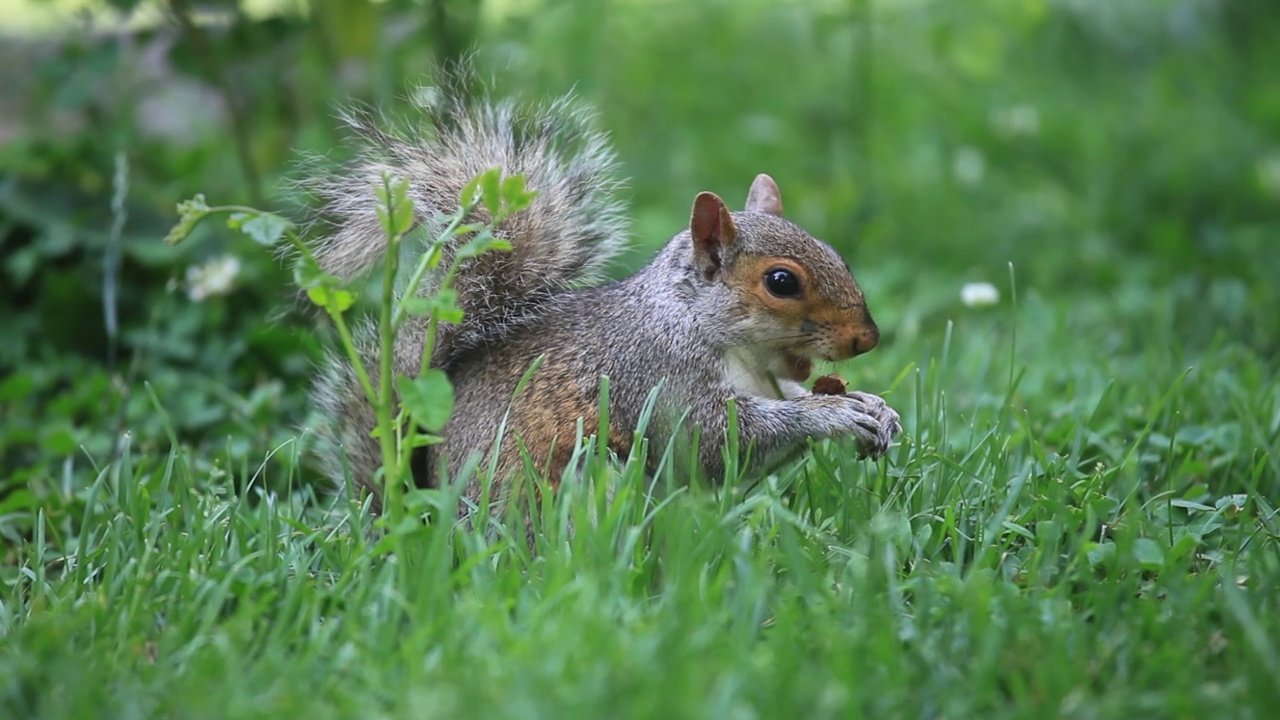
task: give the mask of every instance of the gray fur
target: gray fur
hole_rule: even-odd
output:
[[[505,221],[499,231],[515,248],[465,262],[455,283],[466,317],[460,326],[441,326],[432,364],[448,371],[458,399],[442,445],[430,447],[422,467],[458,469],[469,457],[491,453],[497,427],[509,412],[509,433],[498,453],[500,481],[519,467],[518,442],[526,442],[535,458],[553,457],[546,471],[556,479],[577,417],[592,429],[601,375],[611,377],[610,447],[626,445],[650,390],[662,383],[658,415],[650,429],[653,452],[660,454],[668,439],[697,425],[703,438],[697,469],[714,476],[723,470],[721,448],[727,432],[726,400],[737,401],[744,444],[754,446],[754,471],[767,470],[802,449],[806,438],[852,435],[867,454],[882,455],[900,428],[897,414],[874,395],[814,396],[790,379],[781,398],[764,395],[758,381],[791,357],[841,359],[854,353],[849,337],[862,337],[869,350],[879,337],[860,290],[838,254],[780,215],[782,201],[773,180],[763,175],[752,186],[751,212],[732,213],[733,242],[720,249],[721,269],[709,274],[694,267],[691,231],[680,232],[648,266],[624,281],[595,286],[627,240],[626,210],[618,200],[617,163],[604,135],[590,128],[591,115],[566,98],[542,105],[467,99],[464,75],[419,95],[415,120],[406,127],[362,111],[343,115],[359,143],[358,160],[334,172],[318,174],[308,183],[332,221],[332,232],[314,247],[326,271],[351,281],[379,266],[386,241],[376,218],[373,187],[384,169],[408,180],[420,223],[437,232],[435,214],[453,212],[461,189],[476,175],[495,166],[526,176],[526,186],[541,193],[527,210]],[[327,423],[320,431],[322,463],[330,477],[344,478],[344,457],[356,482],[376,493],[374,474],[381,463],[378,444],[368,435],[377,422],[346,359],[333,354],[320,372],[312,395]],[[743,285],[744,268],[782,257],[801,264],[813,282],[809,289],[822,312],[799,323],[771,314]],[[411,375],[419,371],[426,326],[418,324],[403,328],[395,349],[394,370]],[[364,323],[355,333],[371,377],[378,361],[373,325]],[[539,356],[544,363],[524,393],[509,404],[516,383]],[[687,411],[690,427],[677,427],[677,419]],[[472,501],[480,494],[478,486],[467,489]],[[419,483],[438,480],[419,474]]]

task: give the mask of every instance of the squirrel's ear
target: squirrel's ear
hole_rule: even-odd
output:
[[[764,213],[779,216],[783,216],[783,209],[779,189],[775,181],[768,174],[759,174],[751,186],[747,198],[746,211]]]
[[[694,261],[708,279],[721,268],[723,251],[736,239],[736,230],[727,207],[720,197],[711,192],[703,192],[696,195],[690,225],[693,243]]]

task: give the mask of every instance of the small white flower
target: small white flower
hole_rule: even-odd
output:
[[[1274,198],[1280,200],[1280,152],[1274,152],[1262,158],[1256,163],[1255,170],[1258,180],[1264,191]]]
[[[971,307],[980,307],[993,305],[999,302],[999,293],[997,288],[990,283],[984,282],[966,283],[961,290],[961,299],[964,305]]]
[[[953,157],[952,170],[954,175],[959,182],[965,185],[972,186],[979,184],[985,176],[985,158],[978,149],[969,146],[965,146],[958,149]]]
[[[227,294],[230,290],[241,266],[238,258],[230,255],[226,255],[210,260],[200,265],[187,267],[186,277],[189,298],[196,303],[210,297]]]
[[[997,133],[1009,138],[1026,137],[1035,137],[1040,131],[1040,118],[1038,110],[1032,105],[1021,104],[993,110],[989,116],[989,122]]]

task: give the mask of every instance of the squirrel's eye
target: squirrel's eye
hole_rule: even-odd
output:
[[[784,269],[774,269],[765,273],[764,279],[766,287],[770,293],[778,297],[794,297],[799,295],[801,289],[799,280],[794,273]]]

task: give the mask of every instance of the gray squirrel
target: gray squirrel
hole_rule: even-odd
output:
[[[847,265],[834,250],[785,218],[779,188],[763,173],[750,186],[744,211],[732,213],[718,195],[703,191],[694,198],[690,222],[642,270],[623,280],[603,283],[605,267],[628,245],[628,211],[619,199],[618,163],[605,135],[593,128],[594,116],[568,96],[537,105],[473,94],[473,73],[465,68],[447,72],[441,84],[418,94],[411,128],[364,111],[343,115],[358,145],[355,160],[307,181],[333,226],[313,247],[323,270],[348,282],[366,275],[385,257],[387,242],[375,212],[374,186],[385,171],[407,180],[418,221],[434,232],[437,213],[453,213],[462,190],[476,175],[498,166],[506,174],[522,173],[535,199],[495,229],[513,247],[463,261],[454,283],[465,318],[458,324],[439,324],[431,365],[445,370],[455,389],[456,403],[442,443],[415,451],[414,480],[420,486],[436,486],[439,467],[454,472],[476,453],[488,459],[504,416],[510,413],[496,463],[498,488],[523,466],[521,443],[554,488],[573,454],[577,422],[590,434],[596,427],[602,375],[610,378],[608,446],[624,458],[652,389],[661,387],[647,432],[652,463],[671,439],[699,435],[695,466],[682,468],[716,480],[723,474],[729,398],[736,400],[741,451],[750,451],[748,472],[766,472],[802,452],[808,438],[854,437],[862,454],[879,458],[901,430],[898,414],[878,396],[861,392],[814,394],[803,388],[815,358],[838,362],[869,351],[879,343],[879,330]],[[346,357],[332,353],[317,376],[312,395],[320,413],[319,456],[326,473],[341,483],[348,467],[354,481],[380,499],[375,474],[381,463],[375,416]],[[402,328],[395,347],[394,371],[415,376],[421,365],[427,319],[418,316]],[[368,324],[357,335],[367,368],[378,367],[376,335]],[[543,361],[522,393],[512,398],[516,385],[539,356]],[[481,494],[478,480],[465,493],[472,502]],[[470,220],[488,221],[482,205]]]

